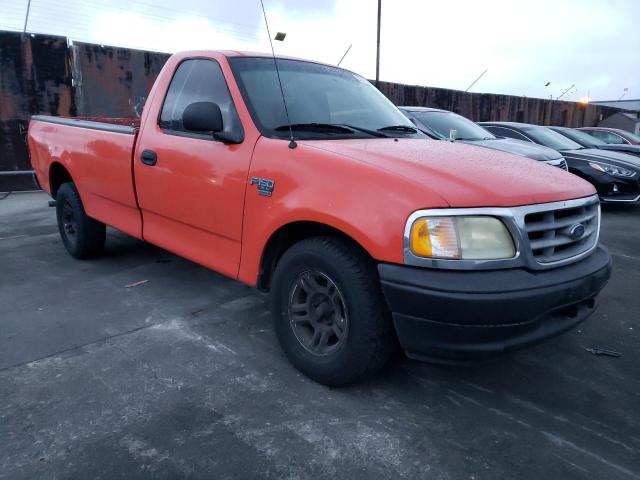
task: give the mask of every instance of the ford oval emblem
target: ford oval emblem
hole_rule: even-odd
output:
[[[585,228],[583,224],[579,223],[571,226],[568,233],[569,233],[569,237],[573,240],[577,240],[581,238],[584,234],[585,232]]]

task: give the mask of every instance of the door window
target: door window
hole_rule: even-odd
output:
[[[627,143],[622,137],[616,134],[606,131],[602,131],[594,130],[590,132],[596,137],[604,141],[609,144],[623,144]]]
[[[159,125],[166,133],[187,134],[212,139],[211,135],[206,135],[185,130],[182,121],[182,116],[186,107],[195,102],[212,102],[218,104],[221,110],[225,132],[236,131],[242,131],[242,127],[221,69],[217,62],[209,59],[190,59],[182,62],[176,70],[166,95],[160,116]]]

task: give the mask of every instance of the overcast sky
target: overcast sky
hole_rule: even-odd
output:
[[[486,68],[487,72],[470,91],[555,98],[572,85],[576,85],[562,98],[576,101],[589,95],[592,100],[618,99],[627,87],[626,99],[640,98],[640,0],[462,0],[452,1],[420,0],[382,0],[381,80],[465,90]],[[73,40],[170,52],[194,48],[268,50],[269,46],[259,0],[32,0],[27,31],[65,35]],[[288,33],[284,42],[274,42],[275,52],[336,64],[349,46],[353,45],[341,65],[369,78],[375,77],[375,52],[377,0],[264,0],[272,34],[279,31]],[[0,29],[22,30],[28,0],[0,0]]]

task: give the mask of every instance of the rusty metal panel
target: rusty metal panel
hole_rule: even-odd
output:
[[[0,32],[0,171],[30,170],[30,165],[26,142],[26,135],[29,119],[32,114],[75,115],[71,85],[71,73],[68,60],[68,51],[66,39],[60,37],[41,35],[34,36],[11,32]],[[0,176],[0,190],[33,188],[33,183],[30,177]]]
[[[72,49],[74,75],[75,97],[79,115],[90,117],[110,117],[135,118],[140,116],[144,102],[158,74],[169,56],[167,54],[73,42]]]
[[[595,126],[601,119],[613,114],[618,109],[589,104],[585,106],[575,102],[561,101],[505,95],[466,92],[439,88],[407,85],[384,82],[380,82],[380,90],[395,104],[401,106],[423,106],[450,110],[476,121],[513,121],[543,125],[553,125],[573,127],[588,126]]]

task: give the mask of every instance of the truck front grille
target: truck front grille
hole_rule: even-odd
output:
[[[539,211],[526,214],[524,219],[525,227],[533,257],[539,264],[545,264],[557,262],[576,256],[593,248],[598,238],[599,220],[600,212],[598,200],[582,205],[543,211]]]

